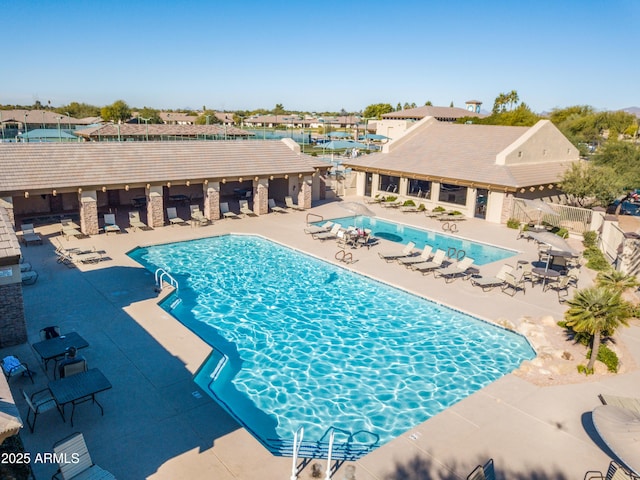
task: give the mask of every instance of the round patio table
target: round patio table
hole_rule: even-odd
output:
[[[537,267],[532,269],[532,273],[537,276],[542,278],[542,284],[543,288],[548,280],[556,280],[562,274],[555,270]]]

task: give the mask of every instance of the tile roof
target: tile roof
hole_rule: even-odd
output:
[[[405,136],[389,144],[389,151],[368,155],[345,161],[345,165],[364,168],[370,171],[403,173],[432,178],[514,188],[558,182],[561,175],[571,162],[578,159],[577,150],[571,149],[572,155],[566,155],[562,158],[533,158],[519,164],[498,164],[497,159],[499,154],[512,151],[515,145],[532,135],[551,135],[554,140],[559,139],[555,135],[562,135],[548,122],[540,122],[533,127],[494,126],[488,125],[467,125],[443,123],[432,120],[413,132],[409,131]],[[566,138],[566,145],[571,146]]]
[[[263,176],[304,173],[309,174],[322,165],[313,157],[295,152],[285,141],[196,141],[174,142],[97,142],[30,144],[0,144],[0,195],[27,191],[142,183],[177,182],[189,180]]]
[[[85,125],[91,123],[96,118],[78,119],[50,110],[28,110],[24,109],[0,110],[0,115],[2,118],[2,123],[11,122],[16,122],[21,124],[25,122],[25,115],[27,115],[26,119],[27,125],[42,125],[42,123],[53,125],[61,122],[62,126],[70,124],[73,125]]]
[[[436,118],[448,118],[453,119],[465,117],[478,117],[483,116],[475,112],[457,107],[422,106],[420,107],[393,112],[382,115],[382,119],[421,119],[430,116]]]
[[[254,136],[254,134],[232,126],[227,126],[215,124],[210,125],[156,124],[150,124],[125,123],[121,124],[109,124],[94,126],[75,131],[75,134],[86,138],[99,137],[135,136],[144,138],[147,134],[150,136],[190,136],[194,137],[199,136],[212,135],[221,136],[226,134],[228,136],[244,136],[242,137]]]
[[[2,259],[9,259],[18,258],[21,254],[20,246],[16,235],[13,229],[11,221],[3,205],[4,201],[0,201],[0,265],[6,265],[7,263]]]

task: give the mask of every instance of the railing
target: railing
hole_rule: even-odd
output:
[[[465,258],[466,254],[466,251],[462,249],[456,249],[456,247],[448,247],[446,255],[448,258],[453,259],[459,261]]]
[[[290,480],[296,480],[297,478],[298,469],[297,462],[299,450],[303,440],[304,434],[304,428],[300,426],[296,432],[295,431],[293,443],[292,468]]]
[[[162,291],[163,287],[163,282],[165,282],[174,288],[177,295],[179,287],[177,280],[173,277],[165,270],[162,268],[158,268],[155,272],[154,276],[155,280],[156,287],[158,291]]]
[[[323,216],[312,213],[307,213],[306,216],[306,224],[309,225],[312,223],[321,221],[325,220]],[[318,219],[317,220],[309,221],[310,217],[314,217]]]
[[[442,224],[442,229],[447,232],[454,233],[458,232],[458,228],[456,223],[452,222],[445,222],[443,223]]]
[[[569,232],[577,234],[582,234],[590,229],[593,214],[592,210],[584,208],[545,202],[545,204],[555,212],[555,214],[545,213],[531,208],[527,208],[525,202],[516,198],[513,204],[512,217],[523,223],[533,222],[545,224],[560,228],[566,228]]]
[[[334,257],[337,260],[341,262],[348,263],[354,263],[354,261],[353,256],[351,252],[346,252],[346,250],[342,249],[337,252]]]

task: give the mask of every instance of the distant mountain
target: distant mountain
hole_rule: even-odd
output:
[[[628,107],[621,110],[634,115],[640,118],[640,107]]]

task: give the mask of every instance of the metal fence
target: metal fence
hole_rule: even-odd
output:
[[[515,198],[513,204],[512,213],[511,217],[516,219],[524,223],[532,222],[545,224],[560,228],[566,228],[570,233],[581,234],[589,230],[591,224],[593,212],[591,210],[583,208],[544,202],[550,209],[548,213],[530,207],[521,199]],[[556,212],[553,215],[550,211]]]

